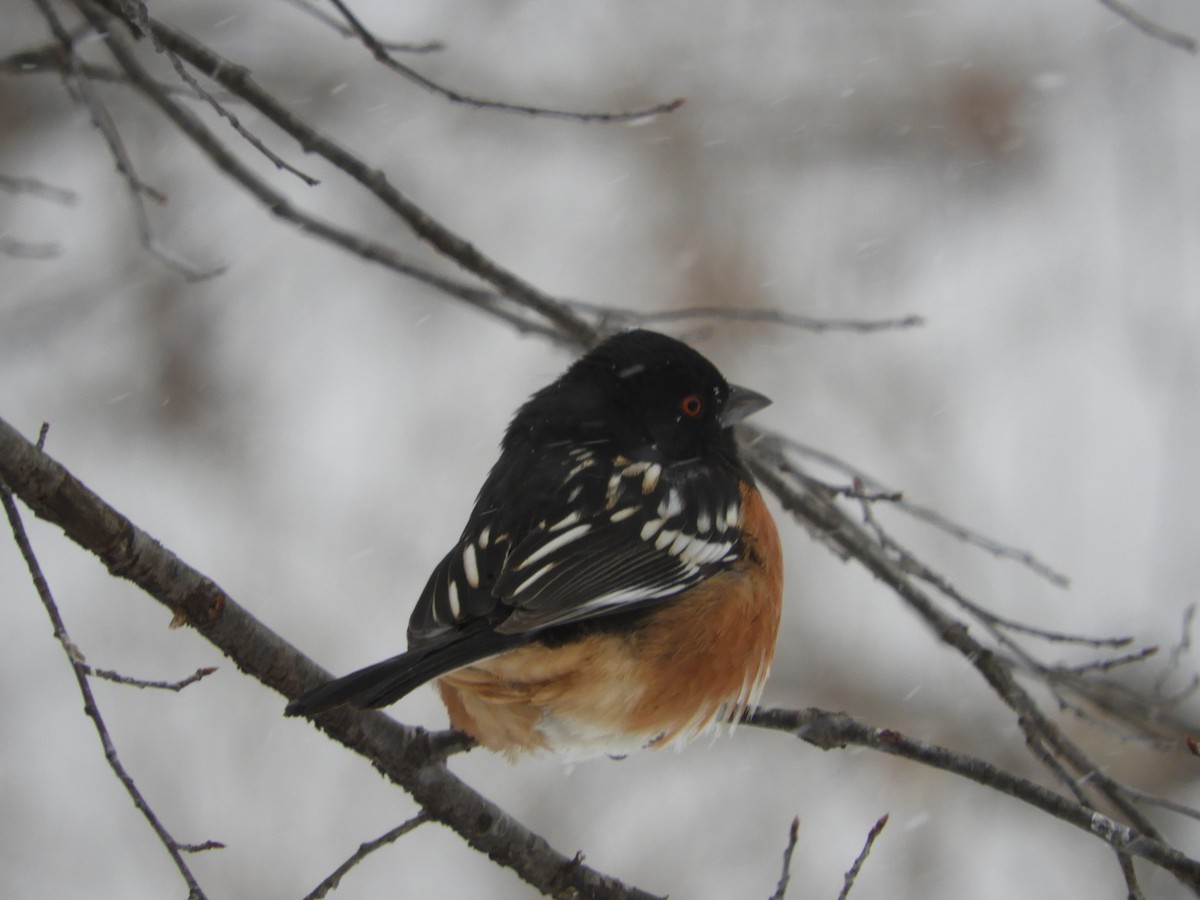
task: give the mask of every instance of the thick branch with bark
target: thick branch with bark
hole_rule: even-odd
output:
[[[221,588],[143,531],[6,423],[0,419],[0,481],[39,517],[60,527],[70,539],[99,558],[113,575],[129,580],[171,611],[174,625],[188,624],[217,647],[242,671],[290,699],[332,677],[228,596]],[[316,724],[331,737],[371,761],[385,776],[408,791],[429,816],[453,829],[476,849],[515,872],[544,893],[557,897],[576,891],[595,898],[649,898],[653,895],[619,882],[558,851],[449,771],[438,745],[425,730],[402,725],[382,714],[337,710],[320,717]]]
[[[214,583],[150,537],[5,422],[0,419],[0,480],[40,517],[61,527],[69,538],[98,557],[113,574],[133,582],[173,612],[173,625],[190,625],[227,655],[239,668],[290,699],[328,679],[330,675],[256,619]],[[318,717],[316,724],[334,739],[372,761],[380,771],[411,794],[432,818],[449,826],[473,846],[551,896],[579,889],[594,897],[652,897],[582,864],[578,857],[566,857],[451,773],[446,766],[445,742],[422,729],[402,725],[380,713],[339,709]],[[825,749],[854,744],[914,760],[997,789],[1105,840],[1121,856],[1135,856],[1161,866],[1200,894],[1200,864],[1167,844],[1119,786],[1091,771],[1105,800],[1118,806],[1134,824],[1122,826],[1082,802],[1061,796],[980,760],[902,736],[893,730],[865,726],[841,714],[772,710],[750,716],[750,724],[791,733]],[[856,557],[873,553],[854,544],[866,540],[864,534],[817,499],[791,496],[786,486],[772,485],[778,475],[757,459],[758,476]],[[943,626],[942,637],[954,646],[975,647],[988,661],[975,663],[995,679],[1003,699],[1030,715],[1042,714],[990,652],[973,642],[959,625],[934,615]],[[1086,759],[1061,736],[1032,728],[1030,740],[1046,741],[1071,764],[1088,766]],[[881,563],[878,574],[892,583],[903,578]]]

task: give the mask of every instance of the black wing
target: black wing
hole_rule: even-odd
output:
[[[648,454],[637,460],[607,454],[603,448],[576,447],[553,458],[519,460],[525,464],[492,471],[459,543],[434,571],[415,609],[408,629],[411,648],[446,642],[475,622],[486,621],[493,634],[513,636],[644,606],[682,592],[728,565],[739,553],[740,495],[736,473],[683,462],[666,466]],[[519,498],[507,508],[495,505],[495,497]],[[554,516],[534,519],[548,510],[557,510]]]

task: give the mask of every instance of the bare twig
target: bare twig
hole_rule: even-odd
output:
[[[85,665],[88,674],[112,682],[144,689],[154,689],[178,692],[217,671],[216,667],[204,667],[197,670],[186,678],[176,681],[150,680],[139,679],[124,675],[113,670],[97,669]]]
[[[449,101],[480,109],[518,113],[541,117],[566,119],[584,122],[625,122],[644,119],[671,112],[680,107],[685,101],[681,98],[642,109],[618,112],[577,112],[490,100],[469,95],[444,87],[396,59],[381,42],[376,39],[342,0],[329,0],[339,11],[354,34],[381,64],[421,87]]]
[[[599,316],[601,320],[621,327],[642,326],[657,323],[707,319],[763,323],[795,328],[821,333],[836,331],[868,333],[920,327],[925,324],[924,317],[910,315],[885,319],[844,319],[813,317],[794,314],[778,309],[751,309],[717,306],[700,306],[648,312],[618,307],[608,307],[582,301],[570,301],[573,307]]]
[[[1059,676],[1076,676],[1089,673],[1106,672],[1113,669],[1143,661],[1157,654],[1159,647],[1151,646],[1130,653],[1104,659],[1094,660],[1073,666],[1063,666],[1045,667],[1044,672],[1051,680]]]
[[[121,39],[110,33],[106,37],[111,51],[126,71],[129,82],[160,108],[182,132],[224,172],[275,215],[297,225],[304,232],[436,289],[486,311],[524,332],[533,332],[556,338],[558,333],[517,310],[507,308],[501,295],[452,279],[411,263],[393,249],[361,235],[348,231],[298,209],[285,196],[260,179],[235,157],[195,115],[163,92],[138,63],[130,50]]]
[[[960,604],[979,619],[988,623],[996,628],[1023,634],[1052,643],[1061,643],[1098,648],[1121,648],[1133,643],[1133,636],[1099,637],[1046,629],[1001,616],[974,603],[967,598],[963,597]]]
[[[1191,636],[1197,608],[1194,602],[1185,609],[1179,639],[1172,647],[1168,657],[1168,663],[1155,681],[1155,692],[1161,696],[1166,696],[1166,682],[1181,666],[1182,657],[1191,649]],[[1182,690],[1186,694],[1196,689],[1197,680],[1193,677],[1190,685]]]
[[[284,0],[290,5],[306,13],[332,29],[344,37],[358,39],[358,35],[351,29],[344,25],[335,18],[306,0]],[[417,54],[427,54],[437,52],[445,49],[445,43],[436,40],[419,43],[377,40],[380,46],[390,51]]]
[[[1125,789],[1133,799],[1140,803],[1164,809],[1200,822],[1200,810],[1185,805],[1159,796],[1130,787]]]
[[[576,346],[590,346],[599,338],[599,331],[559,300],[544,293],[492,261],[472,245],[448,229],[394,187],[383,172],[373,168],[287,110],[250,77],[249,71],[148,15],[144,23],[157,44],[173,52],[198,71],[253,106],[306,149],[323,157],[364,187],[411,228],[414,233],[448,259],[495,287],[501,294],[545,319],[549,328],[532,323],[520,327],[539,330]],[[166,99],[143,71],[137,86],[173,119],[176,125],[183,128],[183,118],[171,110]],[[108,46],[128,72],[131,66],[140,69],[132,53],[108,34]],[[98,6],[121,18],[125,12],[120,0],[75,0],[85,8]],[[211,157],[231,155],[220,145],[201,147]],[[227,172],[238,163],[226,161],[221,165]],[[275,194],[254,194],[262,203]],[[482,303],[483,291],[472,302]],[[195,130],[187,130],[189,138],[195,139]],[[318,235],[332,241],[332,234]]]
[[[1200,863],[1138,828],[1122,826],[1088,806],[1072,800],[978,758],[952,751],[944,747],[910,738],[893,730],[866,725],[842,713],[833,713],[815,709],[799,710],[759,709],[744,719],[750,725],[786,732],[824,750],[853,745],[896,756],[956,775],[998,791],[1036,808],[1086,833],[1099,837],[1115,849],[1147,860],[1169,871],[1194,891],[1200,891]]]
[[[1116,851],[1116,857],[1126,884],[1127,894],[1127,900],[1146,900],[1138,882],[1133,858],[1127,853]]]
[[[172,66],[180,78],[191,88],[195,95],[208,104],[221,118],[225,119],[235,131],[239,135],[280,170],[293,174],[309,187],[320,184],[319,179],[309,175],[287,162],[263,143],[258,137],[243,126],[238,117],[230,111],[209,92],[204,89],[190,73],[176,55],[168,51],[164,51]]]
[[[781,434],[764,429],[758,429],[754,433],[777,444],[779,448],[816,461],[861,482],[868,490],[881,495],[900,495],[892,505],[913,517],[937,528],[964,542],[977,547],[999,558],[1012,560],[1026,567],[1056,586],[1064,588],[1070,585],[1070,579],[1040,560],[1028,551],[995,540],[950,519],[935,511],[904,499],[903,495],[857,467],[832,454]],[[785,468],[792,468],[805,477],[811,477],[788,460]]]
[[[68,189],[55,186],[35,178],[10,176],[0,173],[0,188],[14,194],[26,194],[41,199],[69,207],[76,205],[79,199],[78,194]]]
[[[199,281],[214,277],[224,271],[223,266],[203,270],[184,262],[159,245],[152,228],[143,198],[148,198],[159,204],[166,203],[166,195],[145,182],[138,176],[114,121],[92,86],[74,51],[74,40],[70,33],[65,29],[48,0],[32,0],[42,13],[54,37],[61,45],[66,64],[63,75],[69,94],[87,110],[92,122],[105,141],[119,174],[125,179],[140,239],[146,251],[189,281]]]
[[[760,482],[779,499],[783,506],[823,540],[858,562],[887,585],[948,645],[961,654],[982,676],[999,698],[1014,712],[1031,751],[1051,771],[1063,778],[1063,764],[1074,774],[1066,783],[1075,789],[1076,778],[1098,792],[1142,832],[1156,839],[1160,838],[1154,826],[1121,791],[1121,786],[1094,764],[1080,748],[1065,735],[1014,677],[1009,663],[970,634],[966,624],[941,610],[910,578],[914,566],[930,578],[945,581],[913,559],[896,560],[871,535],[849,517],[823,489],[798,477],[799,485],[792,485],[787,476],[794,473],[771,442],[762,441],[742,447],[745,460]]]
[[[1193,54],[1197,52],[1197,42],[1195,38],[1160,25],[1119,0],[1100,0],[1101,4],[1131,25],[1150,37]]]
[[[782,868],[781,874],[775,890],[768,900],[784,900],[791,877],[792,858],[797,844],[800,822],[798,817],[794,817],[790,825],[788,839],[783,853]]]
[[[21,51],[0,59],[0,73],[15,75],[33,75],[53,73],[63,76],[74,64],[85,77],[94,82],[128,84],[128,79],[118,70],[76,59],[72,62],[70,54],[64,51],[61,45],[56,43]],[[159,88],[167,94],[193,97],[194,93],[184,86],[159,82]],[[220,101],[226,103],[239,101],[222,92],[214,95]]]
[[[304,900],[320,900],[337,887],[344,876],[353,868],[374,851],[394,842],[426,822],[430,821],[430,816],[424,810],[415,816],[377,838],[371,841],[361,844],[357,850],[311,892],[306,896]]]
[[[843,886],[837,900],[846,900],[876,840],[888,823],[889,815],[884,813],[875,823],[869,831],[862,849],[849,870],[845,873]]]
[[[6,512],[14,538],[28,569],[36,591],[52,623],[55,636],[63,647],[70,663],[84,701],[84,711],[91,718],[96,729],[108,764],[138,809],[154,831],[165,848],[188,886],[190,899],[204,900],[205,895],[184,859],[182,854],[190,849],[176,841],[162,824],[123,765],[93,696],[84,665],[77,658],[78,651],[70,638],[24,528],[20,514],[12,495],[7,487],[0,488],[0,500]],[[208,842],[209,847],[223,846],[216,842]]]

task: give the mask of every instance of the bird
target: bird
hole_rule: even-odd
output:
[[[512,760],[524,754],[556,754],[571,762],[601,756],[619,758],[642,748],[678,747],[705,733],[731,729],[758,702],[774,655],[782,608],[783,568],[778,530],[735,441],[734,426],[772,402],[758,392],[730,384],[707,358],[680,340],[638,328],[616,334],[595,346],[517,409],[459,540],[431,573],[409,619],[407,651],[312,689],[288,703],[286,715],[310,717],[335,707],[378,708],[390,705],[425,683],[435,680],[453,728]]]

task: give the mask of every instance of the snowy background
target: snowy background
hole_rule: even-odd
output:
[[[503,265],[555,295],[644,310],[713,304],[843,318],[922,315],[924,328],[873,335],[814,334],[758,324],[676,328],[734,379],[775,398],[758,421],[852,461],[917,501],[1041,556],[1073,579],[1067,592],[918,525],[884,520],[972,597],[1001,613],[1050,627],[1174,644],[1200,572],[1200,62],[1124,24],[1098,3],[780,2],[365,2],[353,7],[382,37],[447,43],[444,52],[408,60],[428,77],[481,96],[574,109],[625,109],[686,97],[678,112],[636,125],[580,124],[453,107],[384,71],[362,50],[287,3],[151,2],[152,11],[245,65],[289,106],[390,175],[400,189]],[[0,256],[0,415],[30,436],[50,421],[48,450],[92,488],[327,668],[339,673],[398,652],[412,601],[460,529],[512,409],[569,363],[567,355],[431,291],[300,235],[231,187],[126,89],[101,88],[142,178],[171,196],[151,213],[158,241],[196,266],[226,265],[222,277],[190,285],[140,248],[126,190],[97,132],[54,75],[0,76],[0,175],[38,178],[77,193],[74,206],[0,191],[0,236],[59,247],[51,260]],[[774,888],[790,818],[802,819],[791,897],[834,898],[873,821],[892,814],[852,897],[1123,897],[1117,863],[1098,841],[955,778],[860,750],[824,753],[777,734],[746,729],[710,745],[564,768],[552,760],[510,764],[476,751],[451,768],[561,850],[642,888],[680,898],[766,897]],[[282,718],[282,699],[241,675],[193,631],[167,631],[168,613],[40,522],[30,532],[71,633],[92,664],[147,678],[179,678],[206,664],[221,671],[177,696],[99,683],[94,688],[124,763],[177,838],[229,845],[192,861],[212,898],[299,898],[356,848],[416,812],[408,797],[306,723]],[[179,875],[108,769],[70,673],[11,542],[0,541],[0,897],[182,897]],[[764,704],[836,709],[1033,774],[1016,725],[971,670],[860,569],[842,564],[780,516],[789,566],[784,629]],[[532,890],[438,826],[428,824],[353,871],[335,897],[526,898]],[[306,208],[421,253],[378,203],[296,148],[248,108],[235,108],[244,123],[322,185],[269,176]],[[1111,773],[1180,802],[1200,803],[1194,762],[1067,723]],[[8,9],[0,57],[48,40],[34,4]],[[1200,5],[1170,0],[1138,6],[1161,23],[1200,36]],[[400,720],[441,728],[445,712],[427,688],[392,708]],[[1197,823],[1163,814],[1157,820],[1185,852],[1200,852]],[[1142,869],[1148,897],[1181,896],[1175,882]]]

